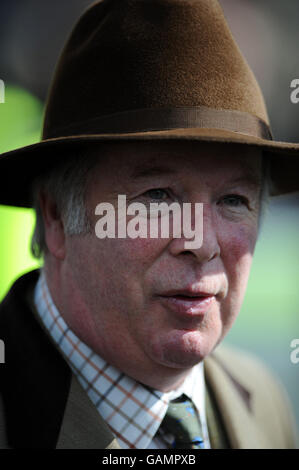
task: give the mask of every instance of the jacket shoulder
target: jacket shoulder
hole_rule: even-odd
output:
[[[295,448],[298,444],[298,436],[295,423],[294,416],[290,402],[284,386],[276,374],[259,358],[253,354],[238,348],[226,345],[221,345],[212,354],[211,360],[216,362],[226,373],[229,377],[232,383],[238,386],[246,394],[256,421],[270,439],[275,442],[277,447],[286,448]]]
[[[0,332],[5,345],[5,364],[0,366],[0,415],[0,422],[6,425],[0,424],[0,448],[5,445],[5,438],[11,448],[55,448],[59,433],[70,386],[71,376],[71,370],[58,351],[53,345],[50,339],[37,320],[33,308],[33,290],[38,278],[39,272],[34,271],[24,275],[15,282],[0,306]]]

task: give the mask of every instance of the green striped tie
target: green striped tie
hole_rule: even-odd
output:
[[[203,449],[204,445],[202,429],[192,401],[188,399],[186,395],[182,395],[169,403],[168,409],[161,426],[164,431],[175,436],[174,442],[172,444],[172,448],[185,449]]]

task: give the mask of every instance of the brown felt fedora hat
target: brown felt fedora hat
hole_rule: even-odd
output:
[[[0,158],[0,173],[2,180],[0,187],[0,203],[30,207],[30,183],[37,174],[46,170],[64,158],[66,146],[74,146],[111,141],[164,141],[169,140],[217,142],[227,145],[248,145],[260,148],[270,156],[272,177],[275,183],[275,195],[299,190],[297,171],[299,164],[299,145],[273,141],[267,113],[261,91],[250,69],[232,36],[218,1],[214,0],[102,0],[92,5],[79,20],[63,50],[55,72],[46,107],[42,142],[3,154]],[[10,189],[5,186],[4,181],[10,181]]]

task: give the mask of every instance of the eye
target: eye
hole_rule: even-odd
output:
[[[153,200],[157,201],[161,201],[166,199],[170,196],[169,195],[167,190],[162,188],[155,188],[157,189],[153,189],[146,191],[143,195],[143,196],[148,197]]]
[[[246,197],[240,195],[230,194],[231,195],[227,195],[221,199],[221,202],[228,206],[232,207],[236,207],[236,208],[244,206],[248,207],[248,201]]]

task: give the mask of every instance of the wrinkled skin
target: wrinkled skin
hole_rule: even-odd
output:
[[[65,236],[63,225],[50,198],[44,197],[42,203],[46,229],[46,239],[49,251],[44,264],[50,291],[56,305],[70,327],[88,345],[110,363],[139,381],[162,391],[167,391],[176,387],[183,381],[192,366],[201,361],[212,351],[230,329],[240,310],[246,288],[257,236],[260,207],[261,177],[261,156],[259,152],[248,148],[184,143],[128,143],[104,148],[89,181],[86,202],[93,229],[99,217],[95,213],[95,207],[101,202],[111,202],[116,208],[118,195],[126,195],[128,204],[139,201],[147,206],[152,202],[203,203],[203,246],[186,250],[184,238],[151,238],[98,239],[94,232],[85,235]],[[175,292],[183,289],[195,293],[207,293],[210,299],[198,311],[194,308],[176,307]]]

